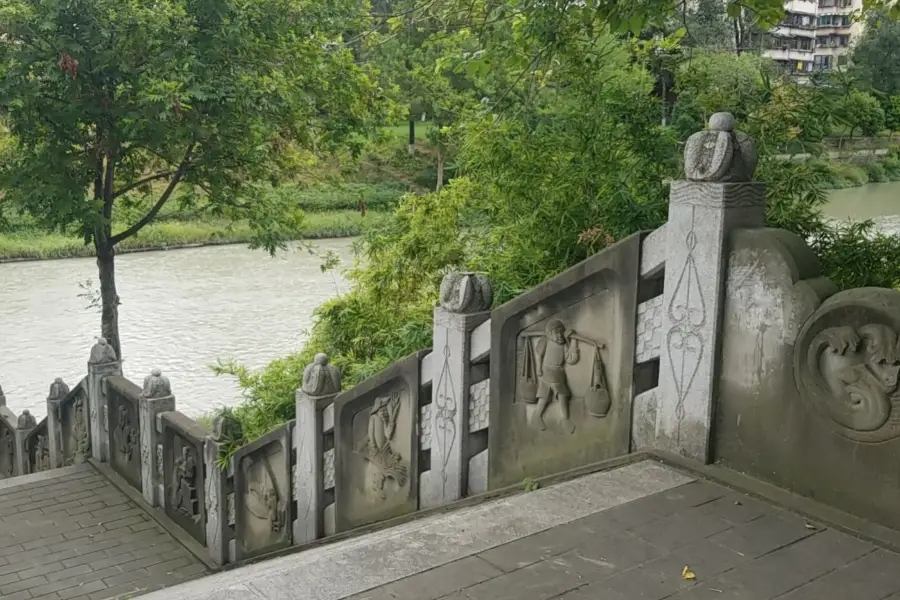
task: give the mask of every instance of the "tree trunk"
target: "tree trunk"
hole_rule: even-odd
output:
[[[97,247],[97,262],[100,285],[101,305],[101,334],[114,349],[118,358],[122,359],[118,322],[118,308],[120,301],[117,292],[115,279],[114,248],[103,245],[106,247]]]
[[[415,156],[415,150],[416,125],[414,116],[411,111],[408,124],[408,151],[410,156]]]
[[[436,191],[441,190],[443,186],[444,172],[444,163],[445,161],[444,154],[440,145],[438,145],[437,152],[437,174]]]

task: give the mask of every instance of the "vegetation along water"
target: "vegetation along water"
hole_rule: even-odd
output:
[[[382,0],[368,4],[347,0],[190,1],[86,0],[64,4],[2,0],[0,66],[0,210],[1,244],[40,239],[38,251],[20,246],[7,255],[69,255],[82,242],[96,259],[100,332],[126,360],[130,350],[118,324],[138,290],[118,289],[115,257],[130,248],[169,242],[181,226],[184,242],[231,238],[274,253],[296,239],[323,233],[359,233],[358,261],[347,272],[347,292],[316,307],[309,337],[297,340],[297,350],[256,371],[241,361],[222,362],[216,371],[237,377],[246,401],[234,410],[250,439],[293,416],[293,392],[314,352],[328,352],[349,386],[431,341],[431,311],[442,274],[452,268],[487,272],[492,280],[501,303],[635,231],[656,228],[666,220],[666,181],[679,177],[682,143],[717,111],[730,110],[761,150],[757,177],[768,184],[767,221],[808,238],[829,276],[841,287],[900,285],[900,238],[863,222],[850,225],[829,219],[822,211],[829,188],[900,179],[900,156],[894,143],[900,124],[900,63],[881,49],[900,47],[900,4],[881,0],[866,1],[870,24],[846,66],[795,77],[761,54],[768,30],[784,17],[783,0],[701,0],[676,11],[668,0],[545,3]],[[836,163],[826,158],[833,147],[859,149],[862,137],[888,152],[880,157],[855,155]],[[808,161],[783,160],[783,154],[813,155]],[[323,269],[336,267],[335,255],[325,255]],[[203,307],[183,319],[201,318]]]

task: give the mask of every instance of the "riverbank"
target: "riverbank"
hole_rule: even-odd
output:
[[[148,251],[243,243],[247,243],[251,238],[250,228],[244,223],[235,223],[225,220],[190,220],[186,221],[164,221],[150,225],[137,236],[127,239],[117,246],[119,254]],[[81,238],[59,234],[49,234],[32,231],[0,234],[0,263],[36,260],[83,257],[94,256],[93,246],[85,244]],[[360,235],[365,228],[379,223],[387,218],[387,213],[370,211],[363,217],[359,211],[346,210],[305,214],[302,239],[319,239],[353,237]]]

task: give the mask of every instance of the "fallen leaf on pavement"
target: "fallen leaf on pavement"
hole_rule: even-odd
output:
[[[683,579],[688,580],[696,580],[696,575],[688,566],[684,566],[683,570],[681,575]]]

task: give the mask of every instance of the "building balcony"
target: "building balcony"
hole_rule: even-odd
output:
[[[813,50],[787,49],[768,49],[763,51],[765,55],[776,61],[810,61],[813,57]]]
[[[789,26],[778,26],[772,29],[773,36],[782,37],[797,37],[814,38],[816,34],[816,28],[804,28]]]

